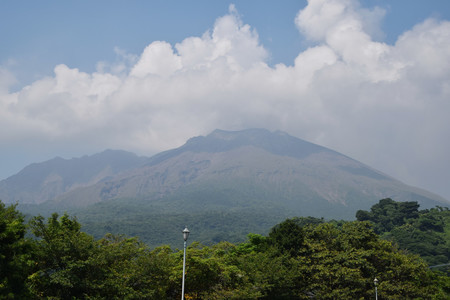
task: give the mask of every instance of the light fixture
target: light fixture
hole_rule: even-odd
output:
[[[186,250],[187,240],[189,236],[190,232],[186,226],[184,230],[182,231],[183,235],[184,243],[183,264],[182,284],[182,295],[181,300],[184,300],[184,296],[185,278],[185,274],[186,256]]]

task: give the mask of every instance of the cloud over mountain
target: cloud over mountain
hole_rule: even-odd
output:
[[[237,129],[256,127],[282,130],[347,154],[412,184],[429,188],[450,198],[446,180],[450,177],[450,142],[448,138],[450,98],[450,22],[428,19],[401,35],[393,46],[379,41],[382,34],[380,25],[385,12],[380,9],[363,9],[355,0],[311,0],[294,20],[299,32],[310,40],[310,47],[299,53],[292,65],[279,64],[271,66],[267,63],[270,55],[259,39],[256,29],[245,23],[235,6],[230,6],[228,14],[217,19],[212,28],[200,36],[188,37],[174,45],[164,41],[152,41],[125,70],[128,61],[89,74],[62,64],[55,67],[53,76],[40,79],[16,92],[11,92],[3,85],[14,82],[7,70],[0,71],[0,77],[7,79],[0,86],[0,138],[5,146],[19,143],[30,148],[36,141],[58,145],[91,145],[92,149],[117,148],[152,153],[181,145],[186,138],[206,133],[215,128]]]

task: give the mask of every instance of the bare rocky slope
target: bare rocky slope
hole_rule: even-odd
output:
[[[232,242],[243,242],[248,232],[266,234],[271,227],[289,217],[300,216],[323,217],[327,219],[354,219],[356,211],[360,209],[367,210],[381,199],[388,198],[398,201],[418,201],[422,208],[441,206],[450,206],[448,201],[432,193],[405,184],[346,156],[326,148],[299,139],[282,132],[272,132],[262,129],[250,129],[236,132],[217,130],[208,135],[193,138],[181,147],[160,153],[150,158],[140,157],[128,152],[109,150],[99,154],[66,160],[59,158],[29,166],[17,174],[0,182],[0,200],[12,203],[19,202],[19,208],[27,215],[50,215],[53,211],[77,216],[85,231],[99,238],[108,233],[136,236],[153,247],[164,244],[180,247],[180,231],[188,224],[192,239],[208,245],[224,240]]]
[[[448,201],[434,194],[405,184],[346,156],[329,149],[299,139],[282,132],[272,132],[262,129],[250,129],[236,132],[217,130],[208,135],[193,138],[181,147],[158,154],[150,158],[139,157],[127,152],[110,150],[97,155],[69,160],[58,158],[39,164],[33,164],[14,176],[0,182],[0,199],[7,202],[32,203],[43,203],[48,208],[57,207],[66,209],[86,207],[98,203],[105,203],[114,199],[121,199],[145,201],[162,211],[174,212],[182,206],[184,211],[205,211],[230,210],[248,207],[264,207],[283,210],[295,215],[307,215],[330,218],[353,218],[357,209],[367,209],[379,200],[388,197],[398,201],[418,201],[422,207],[449,206]]]
[[[103,181],[107,181],[112,179],[121,172],[141,166],[148,158],[143,157],[139,157],[132,153],[124,151],[114,150],[105,150],[104,152],[89,156],[84,156],[79,158],[65,159],[59,157],[40,163],[35,163],[26,167],[18,173],[4,180],[0,181],[0,199],[4,202],[10,203],[31,204],[39,204],[56,198],[75,189],[87,187]]]

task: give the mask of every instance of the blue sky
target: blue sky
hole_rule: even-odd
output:
[[[280,130],[341,152],[403,181],[429,190],[450,199],[449,119],[450,79],[450,1],[381,0],[247,1],[5,1],[0,2],[0,145],[0,179],[13,175],[29,163],[46,160],[58,155],[67,158],[98,152],[107,148],[122,149],[148,155],[179,146],[190,137],[207,134],[215,129],[236,130],[252,127]]]
[[[138,55],[151,41],[162,40],[174,44],[190,36],[199,36],[212,27],[216,18],[225,14],[230,4],[234,3],[244,22],[256,29],[260,37],[261,42],[270,52],[269,64],[282,63],[291,65],[299,52],[310,44],[296,29],[294,19],[299,10],[308,3],[304,0],[286,0],[281,4],[276,1],[208,1],[119,1],[115,0],[81,1],[7,1],[0,1],[0,31],[3,47],[0,48],[0,62],[14,72],[19,79],[15,88],[21,87],[43,76],[51,75],[55,65],[63,63],[86,72],[93,72],[100,61],[114,61],[117,55],[113,49],[117,48]],[[431,0],[427,1],[413,0],[365,0],[362,5],[369,8],[378,6],[386,10],[386,15],[381,26],[383,33],[382,40],[390,44],[394,43],[399,35],[416,24],[430,17],[450,20],[450,2],[445,0]]]
[[[51,75],[55,65],[63,63],[87,72],[94,71],[99,61],[114,61],[116,58],[115,47],[138,56],[151,41],[162,40],[174,44],[190,36],[199,36],[212,27],[217,18],[227,13],[230,4],[234,3],[245,21],[258,30],[264,44],[272,49],[272,62],[292,63],[302,45],[302,39],[295,27],[293,20],[299,9],[305,5],[307,1],[286,1],[282,6],[274,2],[262,2],[242,1],[238,2],[222,1],[101,1],[5,1],[0,3],[1,11],[1,35],[5,45],[0,51],[0,56],[3,64],[8,64],[8,59],[13,61],[11,68],[16,71],[26,83],[45,75]]]

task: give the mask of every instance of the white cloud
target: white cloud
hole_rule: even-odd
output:
[[[229,14],[217,20],[212,33],[206,32],[201,38],[197,37],[188,38],[175,46],[182,59],[183,67],[193,69],[211,68],[214,65],[226,64],[228,68],[237,71],[249,68],[264,61],[267,56],[266,50],[259,44],[258,35],[249,25],[243,24],[234,6],[230,5]]]
[[[216,128],[237,129],[256,127],[284,130],[292,134],[335,149],[414,184],[433,187],[442,192],[447,183],[431,182],[424,173],[448,178],[450,169],[448,131],[450,120],[447,115],[450,110],[450,22],[427,20],[402,35],[394,46],[377,41],[381,35],[379,25],[385,11],[362,9],[356,0],[311,0],[295,19],[300,32],[315,42],[314,46],[298,54],[293,67],[280,64],[270,68],[266,63],[269,54],[260,43],[257,32],[242,21],[234,6],[230,6],[230,13],[217,19],[212,29],[197,37],[189,37],[173,46],[165,41],[151,42],[137,58],[118,51],[125,60],[115,65],[99,64],[98,71],[90,74],[62,65],[55,66],[55,76],[41,79],[15,93],[9,93],[6,87],[0,87],[0,137],[5,145],[30,138],[64,144],[92,145],[93,149],[120,148],[149,154],[181,145],[189,137],[208,133]],[[0,78],[9,78],[8,72],[0,71]]]
[[[376,7],[370,10],[361,7],[357,0],[309,0],[307,7],[299,12],[296,17],[295,22],[299,30],[308,38],[315,41],[322,41],[326,40],[331,28],[351,23],[368,34],[376,38],[381,38],[383,34],[380,28],[381,22],[386,12],[380,8]]]
[[[181,68],[181,61],[180,57],[174,54],[171,45],[165,42],[156,41],[152,43],[148,46],[147,46],[142,54],[140,59],[136,65],[132,68],[130,75],[138,77],[144,77],[148,75],[155,75],[165,77],[169,76]]]
[[[379,9],[369,10],[360,8],[358,2],[351,0],[332,0],[330,1],[320,0],[309,1],[308,6],[298,14],[295,21],[297,26],[301,32],[312,40],[329,45],[340,57],[348,66],[352,67],[354,71],[359,70],[361,76],[366,76],[371,80],[375,81],[384,80],[394,80],[398,77],[398,72],[403,66],[403,62],[390,56],[391,47],[383,43],[375,42],[366,29],[370,28],[372,32],[377,32],[377,27],[383,14]]]

